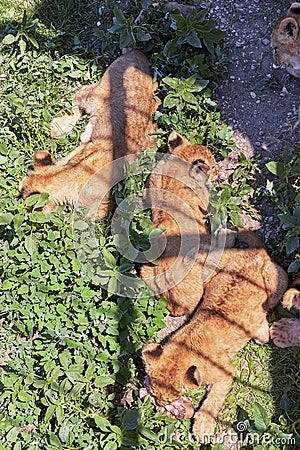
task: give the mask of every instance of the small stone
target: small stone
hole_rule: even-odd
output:
[[[253,100],[254,98],[255,100],[256,96],[255,92],[250,92],[250,95]]]
[[[262,39],[263,46],[264,45],[266,46],[270,44],[270,40],[266,38]]]
[[[286,87],[284,85],[281,91],[282,94],[288,94],[289,93]]]

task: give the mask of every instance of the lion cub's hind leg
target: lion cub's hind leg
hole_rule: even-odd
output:
[[[57,138],[63,135],[71,132],[77,122],[80,118],[80,109],[84,109],[89,114],[91,110],[96,108],[97,97],[95,100],[95,106],[93,103],[93,92],[95,88],[95,84],[91,85],[85,85],[80,88],[78,92],[75,93],[72,98],[72,110],[73,114],[68,112],[63,112],[62,115],[56,117],[51,121],[50,126],[50,134],[52,138]],[[83,132],[85,133],[84,139],[81,138],[81,142],[88,142],[92,132],[92,128],[91,130],[87,129]]]
[[[68,112],[63,112],[61,116],[58,116],[53,119],[50,124],[50,134],[51,138],[57,138],[65,134],[66,134],[70,133],[79,119],[80,117],[80,111],[77,105],[72,107],[73,114],[72,114]]]

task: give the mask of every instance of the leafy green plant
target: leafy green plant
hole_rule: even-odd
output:
[[[240,227],[244,226],[240,217],[240,216],[245,210],[249,210],[249,207],[245,197],[253,191],[252,187],[246,184],[242,184],[235,186],[225,183],[210,187],[209,188],[210,193],[209,214],[209,220],[212,234],[221,226],[224,228],[229,220],[233,225]]]
[[[287,433],[282,430],[286,428],[286,422],[282,416],[280,419],[280,423],[275,423],[270,420],[266,411],[259,403],[255,403],[253,411],[253,420],[250,420],[249,416],[244,410],[240,410],[239,417],[239,421],[237,425],[237,431],[242,431],[243,440],[247,443],[240,448],[244,449],[263,450],[265,449],[278,450],[288,449],[290,445],[296,445],[296,440],[293,438],[291,433]]]
[[[209,92],[204,90],[208,83],[208,80],[202,80],[193,74],[190,78],[184,79],[167,77],[162,79],[161,87],[165,96],[162,106],[156,114],[155,117],[161,127],[170,131],[175,129],[189,139],[203,145],[207,145],[213,150],[220,153],[225,157],[228,153],[228,147],[234,143],[231,139],[233,134],[232,130],[222,123],[220,115],[216,107],[216,103],[211,100]]]
[[[261,171],[258,164],[258,157],[247,158],[244,154],[244,153],[241,152],[238,156],[238,160],[236,163],[236,167],[232,175],[232,178],[233,182],[248,182],[252,180],[254,175],[260,173]]]
[[[267,169],[278,178],[279,182],[267,181],[266,189],[275,205],[278,211],[278,216],[283,232],[284,230],[282,245],[285,249],[287,256],[294,257],[288,268],[288,272],[297,272],[300,267],[300,254],[299,250],[300,228],[300,186],[299,182],[300,166],[299,148],[295,148],[293,151],[286,149],[278,160],[272,161],[266,164]]]
[[[22,20],[20,25],[14,26],[6,36],[2,39],[2,44],[9,45],[18,44],[21,55],[25,55],[24,54],[26,50],[27,44],[31,44],[35,49],[39,49],[39,45],[37,41],[34,36],[34,33],[38,22],[37,19],[33,20],[27,16],[26,10],[24,10]]]
[[[152,56],[153,65],[158,76],[176,72],[185,77],[190,73],[196,71],[203,77],[213,78],[220,67],[220,61],[223,57],[220,48],[220,43],[224,37],[224,33],[217,29],[212,19],[207,19],[207,11],[203,10],[189,14],[185,17],[178,12],[171,12],[167,10],[163,2],[154,4],[148,0],[135,3],[134,8],[131,3],[126,9],[126,14],[115,5],[114,10],[113,25],[106,30],[113,35],[119,34],[119,48],[139,48]],[[96,32],[104,40],[103,29]],[[197,47],[197,54],[194,52]]]

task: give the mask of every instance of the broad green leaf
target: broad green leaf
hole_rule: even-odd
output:
[[[23,402],[30,402],[32,399],[32,397],[24,391],[19,391],[18,396],[19,400]]]
[[[139,425],[137,430],[139,434],[140,434],[148,440],[155,442],[158,442],[158,439],[157,434],[153,432],[153,431],[146,427],[140,424]]]
[[[214,55],[214,46],[213,42],[209,39],[205,39],[204,37],[203,42],[204,44],[207,49],[211,55]]]
[[[135,42],[134,36],[133,35],[131,31],[132,30],[125,30],[121,32],[120,37],[120,46],[121,48],[125,48]]]
[[[266,431],[270,424],[270,419],[269,421],[267,413],[265,410],[261,405],[256,402],[254,404],[253,417],[255,425],[258,431]]]
[[[11,34],[8,34],[3,38],[2,43],[5,45],[9,45],[15,42],[15,36]]]
[[[283,163],[274,161],[271,161],[266,164],[267,169],[273,174],[275,175],[282,176],[282,175],[284,172],[284,167]]]
[[[189,92],[184,92],[182,96],[183,100],[189,103],[193,104],[197,104],[198,102],[196,98],[193,94]]]
[[[63,421],[65,416],[64,414],[64,410],[62,406],[60,405],[56,408],[55,415],[56,413],[56,418],[59,426]]]
[[[33,46],[37,49],[39,48],[39,45],[35,38],[33,36],[27,35],[27,38]]]
[[[181,84],[181,80],[180,80],[176,78],[166,77],[162,79],[162,82],[167,85],[171,87],[173,90],[177,90],[178,88]]]
[[[143,42],[145,42],[151,40],[151,35],[149,33],[141,32],[137,32],[136,36],[138,41]]]
[[[137,408],[133,408],[135,409],[125,411],[123,416],[122,419],[123,427],[127,430],[135,430],[138,426],[139,423],[141,419],[141,410]]]
[[[6,436],[6,440],[7,444],[9,442],[16,442],[18,436],[18,432],[17,427],[13,427],[7,434]]]
[[[25,219],[25,216],[21,214],[16,214],[14,217],[14,227],[17,232],[23,223]]]
[[[231,220],[233,224],[239,227],[242,227],[243,225],[243,223],[239,214],[233,211],[232,211],[228,213],[230,214],[229,215]]]
[[[56,405],[51,405],[47,407],[46,413],[44,419],[45,423],[49,422],[49,421],[52,417],[56,408]]]
[[[35,251],[36,251],[38,246],[37,245],[36,240],[31,234],[30,236],[26,236],[24,246],[25,244],[25,247],[30,256],[32,256]]]
[[[298,272],[300,268],[300,258],[296,258],[295,261],[294,261],[289,265],[288,270],[289,273]]]
[[[111,427],[111,425],[109,421],[105,418],[101,416],[100,415],[95,413],[93,416],[95,422],[102,432],[109,432]]]
[[[26,42],[21,38],[18,43],[19,45],[20,51],[22,56],[25,53],[26,49]]]
[[[289,255],[295,251],[299,248],[299,240],[298,236],[290,236],[292,237],[288,237],[285,244],[287,255]]]
[[[73,228],[77,230],[81,231],[85,230],[89,228],[89,223],[82,220],[75,220],[73,223]]]
[[[64,443],[67,443],[69,436],[71,428],[71,426],[64,424],[60,427],[58,435],[60,440]]]
[[[198,36],[196,31],[194,29],[191,34],[186,36],[186,42],[190,45],[197,48],[202,48],[202,44],[201,41]]]
[[[13,219],[13,215],[10,213],[0,213],[0,225],[6,225],[10,224]]]
[[[116,267],[116,260],[115,258],[110,251],[105,248],[103,248],[102,251],[103,256],[105,260],[105,262],[109,268],[113,268],[112,269]]]
[[[50,435],[50,444],[57,448],[62,448],[61,442],[59,438],[56,434],[52,433]]]
[[[171,108],[175,106],[180,103],[178,97],[173,95],[174,94],[168,94],[165,98],[163,104],[164,107],[167,108]]]
[[[121,9],[120,9],[115,5],[113,10],[116,21],[120,24],[120,23],[124,24],[122,23],[126,22],[126,18],[124,14]]]
[[[102,376],[97,376],[95,379],[95,386],[101,388],[109,385],[113,385],[115,383],[115,379],[112,377],[108,375],[104,375]]]

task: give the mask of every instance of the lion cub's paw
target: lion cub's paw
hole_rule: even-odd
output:
[[[78,107],[77,106],[73,106],[73,114],[66,112],[63,113],[62,116],[56,117],[51,121],[50,126],[50,134],[51,138],[57,138],[63,135],[64,134],[69,134],[79,119],[80,117],[80,111]]]
[[[292,346],[300,346],[300,320],[296,318],[284,318],[273,324],[270,329],[270,335],[275,345],[281,348],[284,348]]]
[[[194,437],[196,438],[199,443],[207,443],[209,442],[212,437],[213,439],[216,423],[215,419],[203,413],[201,413],[201,408],[200,411],[195,414],[193,428],[192,427]]]

